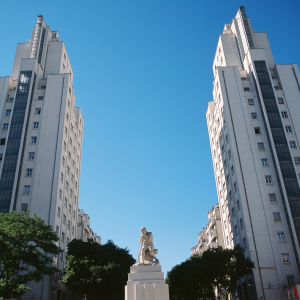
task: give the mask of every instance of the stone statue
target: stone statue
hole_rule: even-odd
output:
[[[141,230],[141,235],[139,241],[140,242],[141,246],[138,257],[138,264],[136,265],[159,265],[159,260],[154,256],[158,253],[158,249],[154,249],[153,240],[153,236],[152,232],[147,231],[145,227],[143,227],[139,230]]]

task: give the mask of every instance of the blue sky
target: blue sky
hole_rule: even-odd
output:
[[[253,27],[258,31],[267,31],[276,63],[298,63],[300,46],[298,29],[300,28],[299,1],[236,1],[164,0],[56,1],[0,1],[1,46],[0,51],[0,76],[10,75],[17,42],[25,42],[29,39],[38,14],[42,14],[51,30],[58,30],[61,38],[65,42],[74,72],[74,83],[76,98],[76,106],[80,106],[85,119],[79,205],[91,216],[91,226],[102,238],[105,243],[109,238],[122,247],[128,247],[136,259],[139,248],[139,229],[143,226],[154,233],[154,245],[159,251],[158,255],[164,272],[189,257],[191,247],[197,243],[197,233],[207,224],[207,212],[217,201],[215,184],[205,117],[207,102],[212,100],[212,63],[218,39],[225,23],[231,22],[240,5],[244,5]]]

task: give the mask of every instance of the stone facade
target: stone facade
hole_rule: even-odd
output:
[[[271,300],[287,299],[286,287],[300,281],[299,274],[300,266],[299,262],[300,212],[300,190],[299,185],[300,163],[299,141],[300,135],[300,113],[299,90],[300,75],[297,64],[283,65],[276,65],[272,53],[266,33],[256,32],[252,27],[249,19],[246,15],[244,7],[240,7],[235,18],[229,23],[225,24],[223,32],[219,37],[217,48],[213,64],[214,82],[213,95],[214,101],[209,102],[206,116],[219,205],[221,212],[222,229],[225,248],[232,248],[239,243],[245,250],[245,255],[255,263],[253,275],[243,278],[239,284],[238,291],[247,299],[264,299]]]

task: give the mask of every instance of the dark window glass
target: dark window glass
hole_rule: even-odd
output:
[[[269,123],[271,131],[271,136],[267,139],[273,138],[275,149],[279,163],[280,169],[279,171],[276,167],[276,172],[282,171],[281,172],[289,206],[292,213],[292,220],[290,218],[287,212],[287,208],[285,206],[285,210],[290,231],[292,230],[290,224],[291,220],[293,223],[295,228],[298,244],[300,243],[300,189],[292,157],[290,151],[290,147],[292,148],[296,147],[295,141],[287,142],[285,129],[282,123],[282,118],[288,118],[287,112],[280,112],[278,108],[277,99],[275,96],[271,80],[266,62],[262,60],[254,62],[258,82],[257,86],[259,86],[261,91],[262,99],[260,99],[259,103],[264,105],[263,109],[266,111],[267,116],[267,120]],[[274,221],[280,221],[281,219],[279,213],[274,213]],[[291,232],[291,236],[295,252],[297,251],[295,245],[296,242],[293,237],[293,233]],[[298,257],[296,257],[299,270],[300,268],[300,262]],[[278,98],[278,103],[283,103],[283,99]],[[282,197],[284,197],[282,190],[281,191]],[[286,201],[282,201],[284,206]],[[279,187],[281,189],[280,184]]]
[[[15,100],[14,109],[12,114],[9,134],[7,140],[6,150],[5,157],[3,164],[2,173],[0,181],[0,213],[7,213],[10,207],[13,187],[20,147],[21,137],[25,121],[25,114],[28,100],[30,84],[31,83],[32,71],[21,71],[20,74]]]

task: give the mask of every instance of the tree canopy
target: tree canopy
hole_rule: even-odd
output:
[[[235,291],[237,283],[243,276],[251,274],[254,267],[254,263],[249,258],[245,258],[244,251],[240,246],[236,246],[234,249],[210,248],[201,255],[194,255],[184,262],[175,266],[172,270],[167,273],[166,281],[169,285],[170,291],[170,300],[212,300],[216,299],[216,292],[226,299],[228,294]]]
[[[84,242],[81,240],[74,239],[69,243],[68,248],[66,266],[63,279],[63,283],[78,296],[79,300],[85,294],[88,300],[98,299],[101,300],[124,300],[125,293],[124,288],[127,281],[127,275],[130,271],[130,267],[135,263],[135,259],[129,254],[129,250],[118,247],[110,239],[106,244],[101,245],[91,240]]]
[[[14,211],[4,214],[0,213],[0,297],[6,299],[19,297],[31,288],[25,285],[31,281],[39,282],[45,275],[51,275],[58,270],[52,266],[53,259],[53,255],[58,255],[61,250],[55,243],[58,239],[56,233],[52,231],[52,227],[45,224],[43,220],[34,213],[34,217],[29,217],[29,211],[20,213]]]

